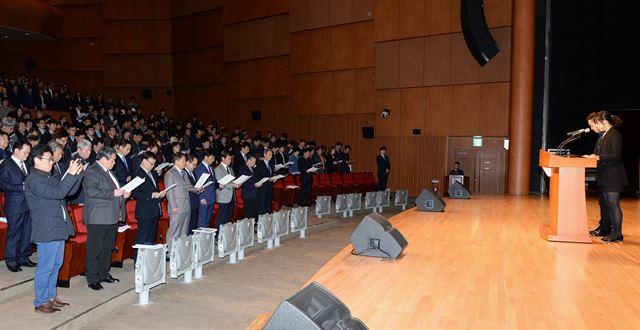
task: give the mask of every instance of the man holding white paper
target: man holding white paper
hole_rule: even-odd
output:
[[[146,150],[141,156],[140,167],[134,172],[135,178],[140,178],[145,179],[143,184],[133,190],[132,195],[136,201],[135,215],[138,225],[134,243],[137,244],[155,244],[158,222],[162,212],[161,207],[161,200],[166,195],[165,191],[160,192],[158,186],[159,178],[156,172],[152,170],[156,162],[156,155]],[[137,259],[137,248],[134,257],[134,263]]]
[[[220,225],[230,222],[235,202],[235,189],[240,187],[242,185],[230,182],[226,184],[222,184],[219,180],[228,175],[234,175],[233,169],[231,168],[232,156],[226,149],[221,152],[221,163],[214,171],[215,177],[219,184],[216,193],[216,198],[219,208],[216,224],[216,228],[219,230]]]
[[[85,193],[85,200],[82,217],[87,229],[86,268],[86,279],[90,288],[94,290],[99,290],[103,288],[100,282],[114,283],[120,281],[111,276],[109,272],[111,261],[111,253],[115,245],[118,226],[118,222],[125,222],[126,216],[125,201],[131,194],[121,188],[115,176],[111,171],[116,161],[116,151],[111,148],[105,148],[96,154],[96,162],[86,170],[82,186]]]
[[[173,157],[173,167],[166,173],[164,178],[166,187],[169,187],[175,184],[175,188],[168,190],[166,194],[169,206],[170,225],[166,236],[169,249],[170,250],[173,239],[180,237],[188,233],[191,208],[189,192],[198,192],[199,190],[192,185],[189,180],[188,174],[185,169],[186,163],[186,155],[180,152],[176,152]]]
[[[204,173],[209,175],[205,183],[212,182],[209,186],[206,187],[200,195],[197,226],[199,228],[206,227],[207,229],[210,225],[216,199],[217,182],[215,177],[214,170],[211,166],[215,159],[215,155],[212,150],[209,149],[203,150],[201,164],[198,165],[195,170],[195,177],[200,178]]]
[[[271,149],[266,149],[263,153],[263,158],[256,162],[255,177],[258,182],[255,186],[259,189],[257,194],[258,202],[258,216],[272,212],[272,206],[271,206],[273,194],[273,181],[272,177],[275,170],[271,166],[271,160],[273,156],[273,153]],[[263,182],[259,182],[266,178],[270,178]]]

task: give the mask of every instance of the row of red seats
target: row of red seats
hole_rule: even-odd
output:
[[[312,174],[312,200],[314,200],[319,196],[331,196],[334,200],[338,194],[357,193],[365,193],[371,191],[375,191],[377,187],[377,183],[372,172],[358,172],[355,173]],[[299,175],[289,175],[282,179],[277,181],[274,185],[274,194],[273,199],[283,205],[287,205],[291,206],[298,201],[300,190],[300,180]],[[288,188],[286,187],[297,186],[297,188]]]

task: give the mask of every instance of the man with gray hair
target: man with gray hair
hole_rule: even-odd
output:
[[[16,121],[14,118],[10,117],[4,117],[1,121],[0,130],[3,132],[7,133],[9,136],[9,151],[12,152],[13,150],[13,144],[17,141],[18,137],[14,132],[16,125]]]
[[[104,289],[100,282],[113,283],[120,281],[112,277],[109,272],[111,261],[111,254],[115,244],[119,222],[124,221],[126,217],[125,201],[131,194],[122,189],[115,176],[111,171],[116,161],[116,151],[111,148],[105,148],[96,154],[96,162],[87,169],[82,185],[85,194],[85,198],[82,217],[87,229],[86,268],[85,276],[90,289],[97,290]]]
[[[77,147],[77,151],[72,154],[72,160],[79,159],[85,170],[91,165],[90,158],[92,151],[92,143],[88,140],[83,139],[78,141]],[[83,204],[85,198],[84,190],[81,185],[78,190],[72,195],[67,198],[69,204],[76,205]]]
[[[64,154],[64,149],[62,145],[54,141],[50,141],[47,146],[51,149],[52,155],[52,163],[53,163],[51,175],[56,178],[61,181],[65,172],[66,173],[68,166],[61,160]]]

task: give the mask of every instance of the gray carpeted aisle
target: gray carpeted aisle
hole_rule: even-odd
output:
[[[182,279],[170,279],[167,284],[151,290],[151,304],[143,307],[131,304],[123,305],[110,312],[108,316],[95,319],[90,323],[92,328],[126,329],[137,328],[170,328],[245,329],[260,313],[272,313],[280,302],[296,292],[329,260],[349,244],[349,236],[355,227],[366,213],[362,212],[354,217],[341,220],[338,224],[308,234],[305,240],[297,238],[284,240],[280,247],[270,250],[260,248],[247,254],[245,260],[235,265],[227,264],[216,257],[215,264],[205,268],[204,273],[205,277],[190,284],[179,283]],[[400,211],[393,208],[383,214],[388,217]]]

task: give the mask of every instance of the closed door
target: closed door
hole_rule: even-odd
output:
[[[479,192],[486,194],[499,194],[504,192],[504,190],[500,188],[500,182],[499,177],[500,169],[499,156],[496,151],[489,150],[487,151],[482,151],[479,158],[479,173],[478,178]]]
[[[473,141],[473,137],[449,137],[448,169],[453,168],[453,164],[456,160],[460,163],[460,167],[469,178],[469,188],[472,193],[491,194],[504,194],[506,190],[506,165],[507,153],[504,147],[504,138],[482,138],[482,144],[479,146],[474,146]]]

